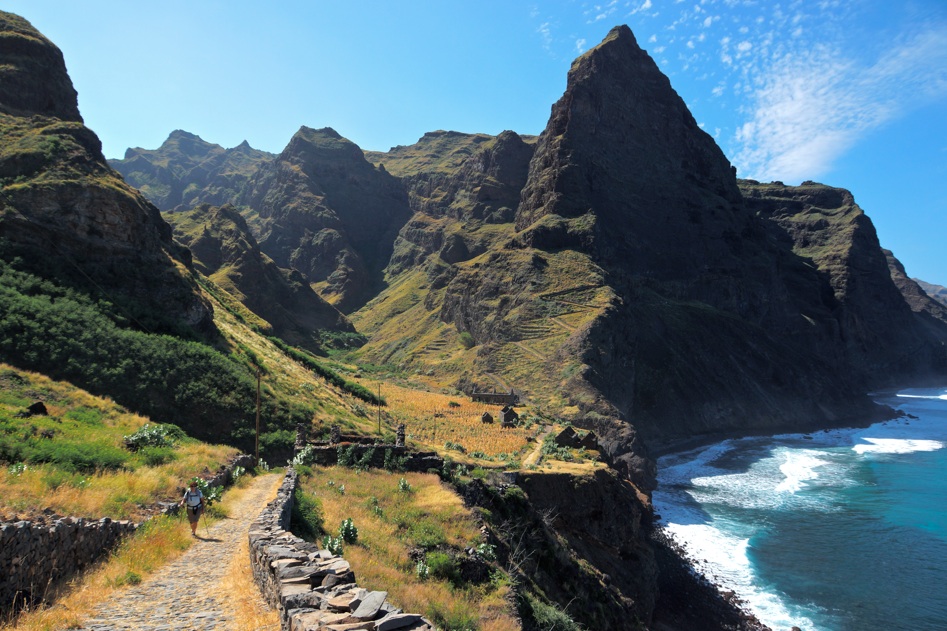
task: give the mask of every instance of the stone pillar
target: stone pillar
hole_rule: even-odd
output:
[[[396,446],[401,447],[405,447],[405,424],[398,424],[396,438]]]
[[[332,425],[330,429],[330,444],[336,444],[341,442],[341,431],[340,426],[336,425]]]
[[[294,451],[298,452],[305,447],[308,441],[309,425],[305,423],[298,423],[296,427],[296,436],[294,448]]]

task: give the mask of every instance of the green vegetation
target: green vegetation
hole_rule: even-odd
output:
[[[173,426],[155,426],[110,401],[94,397],[70,385],[0,364],[0,469],[0,514],[47,507],[61,514],[122,518],[137,515],[144,504],[178,499],[177,493],[195,473],[208,468],[216,468],[236,452],[233,448],[203,444]],[[46,410],[31,414],[26,408],[41,400]]]
[[[330,383],[360,399],[376,405],[386,405],[385,399],[379,397],[363,386],[348,381],[330,369],[321,364],[309,353],[286,344],[283,340],[275,337],[267,338],[285,353]]]
[[[491,557],[484,555],[475,569],[465,550],[471,548],[494,551],[482,538],[478,520],[452,488],[433,474],[407,473],[400,477],[379,470],[359,471],[350,468],[313,466],[306,475],[300,475],[300,485],[306,494],[320,494],[318,514],[311,523],[341,523],[337,537],[326,533],[321,545],[335,547],[345,544],[344,554],[364,589],[389,591],[390,602],[407,611],[422,613],[441,629],[461,631],[512,631],[519,628],[513,616],[509,584],[504,572]],[[345,496],[325,491],[346,486]],[[353,532],[357,522],[357,537]]]
[[[294,495],[294,502],[291,517],[291,531],[308,541],[314,541],[325,533],[319,500],[312,494],[298,488]]]
[[[207,345],[170,336],[146,333],[122,327],[106,315],[109,308],[76,291],[18,270],[6,261],[0,262],[0,359],[22,367],[72,382],[94,393],[108,394],[121,404],[158,422],[174,422],[194,437],[212,439],[230,436],[231,441],[248,447],[255,415],[255,380],[239,363]],[[263,402],[265,418],[276,420],[284,429],[311,419],[311,410],[280,400],[266,398]],[[280,426],[263,428],[271,431]]]

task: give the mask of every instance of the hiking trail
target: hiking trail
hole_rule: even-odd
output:
[[[203,631],[231,629],[235,626],[225,602],[227,595],[219,586],[235,554],[241,554],[251,524],[274,497],[283,478],[279,475],[270,474],[257,477],[239,501],[228,510],[231,516],[220,520],[207,529],[202,519],[198,531],[198,537],[187,551],[135,586],[117,593],[100,605],[83,623],[82,631],[113,631],[126,630],[155,631]]]

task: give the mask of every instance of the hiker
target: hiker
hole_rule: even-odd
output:
[[[198,489],[196,481],[191,481],[189,490],[185,491],[184,496],[179,504],[186,506],[188,519],[192,532],[192,536],[196,536],[198,522],[204,508],[204,500],[202,492]]]

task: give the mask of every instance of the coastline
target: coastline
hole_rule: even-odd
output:
[[[650,539],[658,565],[660,578],[659,591],[651,627],[653,631],[687,631],[691,629],[715,629],[721,631],[774,631],[759,620],[736,594],[709,580],[700,572],[686,551],[668,535],[662,527],[656,526],[650,534]]]
[[[946,395],[930,396],[925,393],[909,394],[911,389],[927,389],[926,385],[872,392],[871,396],[879,408],[890,413],[852,423],[836,424],[830,427],[791,428],[787,433],[765,432],[728,432],[664,445],[654,459],[672,456],[661,469],[669,474],[677,466],[692,460],[700,466],[700,461],[708,458],[704,464],[717,457],[705,454],[702,448],[719,453],[713,446],[719,445],[723,453],[732,448],[727,442],[757,438],[762,439],[771,438],[777,441],[812,441],[817,450],[838,441],[838,446],[852,445],[852,449],[858,453],[900,454],[912,451],[930,451],[934,450],[917,443],[940,441],[940,450],[944,445],[944,436],[942,432],[931,440],[913,434],[916,419],[927,419],[926,415],[917,416],[915,408],[902,406],[895,402],[896,396],[919,399],[947,399]],[[722,585],[707,576],[716,577],[713,556],[692,556],[711,553],[704,545],[690,550],[690,539],[675,539],[674,524],[687,522],[679,522],[673,516],[669,522],[658,513],[669,507],[660,502],[654,508],[654,538],[657,547],[662,546],[672,553],[695,578],[693,584],[713,587],[719,594],[720,598],[748,614],[746,627],[722,626],[718,628],[770,629],[751,612],[748,605],[730,591],[735,587],[724,581]],[[784,464],[780,468],[787,477],[776,489],[789,486],[789,493],[794,493],[814,478],[799,474],[799,469],[786,469]],[[680,488],[672,475],[663,479],[665,489]],[[790,462],[798,463],[801,459],[805,467],[817,466],[822,463],[813,464],[810,455],[807,463],[804,457]],[[732,482],[728,482],[723,486],[717,486],[718,493],[729,493]],[[947,388],[942,382],[934,387],[944,392]],[[687,601],[689,593],[683,592],[679,595]],[[872,428],[883,430],[877,435],[873,432]],[[741,487],[735,487],[732,492],[739,493]],[[805,451],[809,447],[797,445]],[[697,473],[698,476],[715,474]],[[712,559],[709,567],[706,559]],[[682,477],[679,483],[687,481]],[[907,445],[897,445],[898,441]]]

